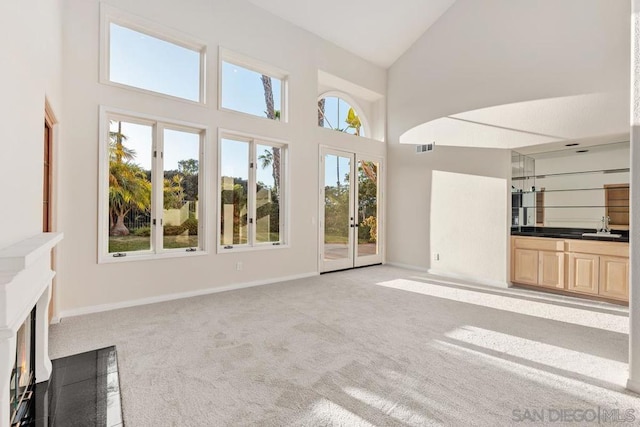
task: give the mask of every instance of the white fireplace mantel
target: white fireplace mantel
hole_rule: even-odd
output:
[[[62,233],[42,233],[0,250],[0,414],[8,414],[9,404],[9,386],[11,371],[15,362],[16,340],[17,331],[33,308],[36,307],[36,355],[35,366],[36,382],[41,382],[49,379],[51,372],[51,362],[48,355],[48,308],[51,295],[51,284],[55,273],[51,268],[51,251],[63,238]],[[10,421],[8,415],[1,415],[0,420],[0,427],[8,427]]]

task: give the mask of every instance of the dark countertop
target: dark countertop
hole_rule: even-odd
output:
[[[566,239],[602,241],[629,242],[629,230],[618,230],[612,229],[611,234],[621,234],[621,238],[587,236],[583,237],[582,233],[597,233],[596,229],[569,228],[553,227],[538,227],[525,226],[521,227],[511,227],[511,235],[520,236],[540,237]]]

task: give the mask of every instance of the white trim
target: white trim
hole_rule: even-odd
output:
[[[385,265],[409,270],[422,272],[427,273],[429,272],[429,269],[425,267],[418,266],[400,263],[394,262],[386,262]]]
[[[175,300],[218,293],[221,292],[231,291],[283,282],[318,276],[317,272],[308,273],[254,281],[192,291],[169,294],[145,298],[115,303],[98,305],[62,311],[59,316],[61,322],[65,318],[114,310]]]
[[[317,75],[319,85],[338,91],[351,94],[356,97],[370,103],[374,103],[384,99],[385,98],[382,94],[349,81],[342,78],[319,69]]]
[[[220,46],[218,52],[218,110],[228,112],[254,118],[264,119],[271,122],[288,123],[289,109],[289,104],[288,100],[289,92],[289,79],[290,73],[286,71],[266,63],[238,53]],[[281,81],[281,87],[280,100],[281,98],[280,120],[272,120],[264,117],[241,111],[223,107],[222,103],[223,85],[223,72],[222,68],[223,61],[256,73],[263,74]]]
[[[209,140],[208,126],[115,108],[101,105],[99,109],[99,177],[98,202],[98,241],[97,262],[101,264],[194,256],[207,255],[209,246],[207,239],[210,210],[207,202],[209,186],[204,177],[208,172],[206,161],[207,147]],[[161,240],[153,225],[151,236],[151,251],[127,252],[127,256],[121,257],[115,257],[108,250],[109,218],[107,214],[108,208],[108,174],[109,168],[108,145],[109,120],[113,118],[129,122],[151,126],[153,134],[152,145],[152,150],[162,151],[163,134],[165,129],[187,132],[200,135],[199,164],[199,183],[198,194],[203,195],[199,208],[199,245],[196,251],[188,252],[177,249],[163,249],[160,253],[153,243]],[[162,156],[152,159],[152,184],[156,184],[153,188],[163,188],[154,181],[161,182],[163,162]],[[155,201],[153,194],[151,204],[155,203],[156,219],[162,219],[162,193],[156,190]]]
[[[628,378],[626,385],[626,389],[627,389],[633,392],[640,394],[640,382],[634,380],[630,378]]]
[[[258,73],[267,75],[284,81],[289,77],[290,73],[284,70],[262,61],[257,60],[249,56],[244,55],[221,46],[219,48],[219,62],[225,61]]]
[[[263,250],[290,248],[291,205],[289,201],[290,195],[289,176],[289,152],[290,146],[287,141],[229,129],[218,128],[217,159],[217,205],[215,245],[217,254]],[[222,205],[221,194],[222,183],[221,164],[221,139],[228,139],[247,143],[249,147],[249,161],[254,163],[253,171],[249,167],[248,190],[248,199],[247,208],[248,214],[253,215],[254,221],[254,226],[249,228],[248,243],[240,245],[222,245],[220,240],[221,234],[221,226],[220,222]],[[280,184],[281,188],[280,201],[280,240],[278,245],[274,245],[267,242],[259,243],[255,242],[255,189],[255,183],[257,167],[257,160],[255,156],[257,145],[266,145],[281,148]],[[234,246],[226,249],[225,246]]]
[[[504,289],[511,287],[508,281],[504,281],[489,279],[480,278],[466,275],[442,271],[435,270],[430,268],[427,271],[429,274],[443,278],[461,280],[467,281],[476,284],[493,287],[496,287]]]
[[[337,90],[330,90],[320,94],[317,99],[317,102],[324,98],[328,97],[332,97],[336,98],[341,99],[347,103],[354,109],[361,122],[364,129],[364,135],[354,135],[352,136],[356,136],[369,139],[373,139],[371,135],[371,128],[369,124],[369,120],[364,113],[364,111],[356,100],[352,96],[347,93]],[[333,130],[332,128],[321,127],[324,129]],[[352,135],[347,132],[341,132],[350,135]]]
[[[207,44],[204,42],[184,33],[114,7],[101,1],[100,8],[100,52],[99,81],[103,84],[135,91],[198,105],[206,105],[206,52]],[[199,85],[198,100],[194,101],[190,99],[116,82],[110,80],[110,23],[147,35],[154,38],[192,51],[199,54]]]
[[[384,263],[384,233],[385,227],[383,207],[384,205],[383,190],[385,183],[385,158],[379,155],[371,154],[358,150],[350,150],[323,145],[319,145],[319,158],[318,217],[318,269],[321,273]],[[377,245],[378,251],[375,255],[358,256],[358,228],[352,229],[349,239],[349,258],[325,261],[324,256],[324,240],[325,188],[325,159],[327,154],[351,159],[350,173],[350,198],[349,215],[352,219],[357,217],[359,213],[357,209],[359,185],[357,181],[357,174],[358,160],[378,162],[377,203],[378,208],[377,215],[378,240]]]

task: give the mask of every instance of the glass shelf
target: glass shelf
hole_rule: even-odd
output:
[[[561,189],[550,189],[530,191],[529,190],[523,191],[512,191],[511,194],[532,194],[545,193],[562,192],[566,192],[589,191],[603,191],[606,189],[602,187],[598,188],[583,188]],[[622,184],[619,188],[623,188]]]
[[[629,206],[616,206],[594,205],[581,205],[559,206],[550,206],[544,205],[543,207],[544,209],[565,208],[629,208]],[[532,206],[526,205],[528,206],[521,206],[524,208],[532,208],[530,209],[536,208],[536,206]]]
[[[576,175],[591,174],[603,174],[620,173],[629,172],[631,168],[622,168],[618,169],[614,169],[592,170],[588,171],[566,172],[560,173],[546,174],[526,176],[516,177],[512,177],[512,181],[517,181],[531,179],[539,179],[552,177],[559,176]]]

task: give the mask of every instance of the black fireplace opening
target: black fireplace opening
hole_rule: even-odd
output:
[[[32,423],[35,415],[34,393],[35,379],[36,311],[35,306],[25,321],[17,331],[16,340],[16,356],[14,366],[11,373],[10,388],[10,423],[11,427],[25,426]]]

